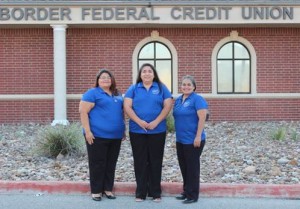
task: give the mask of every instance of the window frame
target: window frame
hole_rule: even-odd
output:
[[[148,43],[155,41],[160,42],[160,43],[165,45],[169,50],[171,54],[172,60],[171,64],[173,68],[171,77],[172,81],[172,87],[173,91],[172,94],[174,95],[178,94],[178,54],[176,49],[174,45],[167,39],[163,37],[159,36],[159,35],[158,31],[152,31],[150,36],[145,38],[138,43],[137,44],[133,52],[132,57],[132,83],[135,83],[138,73],[138,56],[141,49]]]
[[[232,67],[231,71],[232,75],[232,81],[231,85],[232,87],[232,91],[230,92],[225,92],[219,91],[219,87],[218,86],[219,82],[218,81],[219,77],[218,72],[219,72],[218,65],[217,63],[216,66],[216,71],[217,79],[216,77],[217,89],[217,94],[251,94],[251,55],[248,49],[243,43],[236,41],[231,41],[224,44],[220,47],[217,55],[216,62],[218,63],[218,61],[229,61],[232,63]],[[248,83],[249,87],[249,91],[247,92],[242,92],[236,91],[235,84],[236,72],[235,65],[236,61],[249,61],[249,79]],[[228,44],[232,44],[232,53],[231,58],[220,58],[218,57],[219,53],[222,49],[222,48],[226,46]],[[236,58],[235,49],[235,44],[239,44],[243,46],[246,51],[248,52],[248,58]]]
[[[250,92],[252,93],[247,93],[247,95],[256,95],[257,93],[256,85],[257,81],[256,75],[257,73],[257,58],[255,50],[252,44],[246,39],[240,36],[239,36],[237,31],[231,31],[230,35],[229,36],[222,39],[217,43],[216,44],[212,51],[211,62],[212,88],[212,95],[220,95],[218,96],[227,95],[231,95],[231,97],[238,97],[238,95],[245,95],[245,93],[225,94],[218,94],[217,91],[217,59],[218,53],[222,46],[229,42],[238,42],[243,45],[245,46],[249,53],[251,59],[250,60],[250,67],[251,65],[250,72],[251,70],[250,77],[251,75],[250,80],[251,80],[250,85]]]
[[[138,70],[140,66],[139,65],[140,61],[146,61],[148,60],[154,63],[154,66],[157,70],[157,61],[170,61],[171,67],[171,87],[170,91],[172,92],[174,91],[173,86],[173,61],[172,63],[173,58],[172,54],[170,50],[164,43],[157,41],[152,41],[145,44],[145,45],[141,47],[138,53],[137,60],[137,62]],[[143,48],[152,43],[154,44],[154,52],[153,57],[155,58],[140,58],[140,54],[143,49]],[[168,50],[170,54],[170,58],[157,58],[156,53],[156,45],[159,44],[160,44],[164,46]]]

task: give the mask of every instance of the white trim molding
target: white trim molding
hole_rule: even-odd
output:
[[[52,100],[54,99],[54,95],[52,94],[3,94],[1,95],[0,96],[0,101],[16,101],[21,100],[19,101],[26,100]]]
[[[245,99],[243,98],[252,99],[300,99],[300,93],[260,93],[258,94],[243,94],[235,95],[221,94],[223,95],[217,94],[199,94],[206,98],[217,99]],[[13,95],[0,95],[0,101],[14,101],[33,100],[53,100],[55,95],[51,94],[15,94]],[[82,96],[82,94],[68,94],[67,96],[67,100],[80,100]],[[182,94],[175,94],[174,92],[173,97],[176,98]]]

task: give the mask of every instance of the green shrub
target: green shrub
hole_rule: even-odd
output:
[[[65,155],[73,155],[82,154],[84,150],[84,146],[85,142],[84,142],[82,134],[80,125],[78,123],[74,123],[67,126],[61,125],[52,126],[48,126],[38,132],[37,140],[36,153],[43,156],[50,157],[56,157],[60,154]]]
[[[167,132],[172,133],[175,131],[174,120],[172,113],[173,112],[170,112],[167,117],[166,119],[167,127]]]
[[[273,140],[277,140],[280,141],[285,139],[286,131],[286,129],[282,127],[276,130],[272,133],[272,138]]]

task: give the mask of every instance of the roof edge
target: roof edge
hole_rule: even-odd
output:
[[[97,1],[93,0],[87,1],[33,1],[26,1],[16,0],[14,1],[0,1],[2,6],[67,6],[65,5],[72,6],[150,6],[207,6],[300,6],[300,2],[275,2],[263,1],[258,3],[253,1],[243,2],[229,2],[223,1],[225,2],[216,1],[204,2],[194,1],[176,2],[172,1],[168,2],[155,1],[130,1],[126,2],[114,1]]]

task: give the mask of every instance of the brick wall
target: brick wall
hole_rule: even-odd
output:
[[[119,89],[124,93],[132,81],[132,54],[137,43],[149,35],[153,30],[157,30],[161,36],[169,40],[176,48],[179,60],[178,64],[179,74],[179,80],[183,75],[190,74],[195,75],[197,82],[197,89],[199,93],[211,94],[211,58],[212,50],[218,41],[229,35],[232,30],[237,30],[240,36],[248,40],[255,48],[257,55],[257,93],[300,93],[300,37],[300,28],[259,28],[193,29],[121,29],[84,29],[68,28],[67,33],[67,94],[81,94],[89,88],[94,85],[96,72],[103,67],[113,70]],[[53,30],[49,29],[0,29],[0,94],[53,94]],[[300,120],[300,99],[209,99],[212,115],[211,119],[216,121],[229,120]],[[6,101],[0,100],[0,123],[30,122],[45,122],[53,120],[53,101],[44,100],[28,101]],[[68,117],[70,121],[78,120],[78,100],[68,100]]]
[[[52,100],[51,101],[47,100],[37,100],[39,101],[34,100],[32,101],[0,101],[0,119],[1,123],[25,123],[29,122],[46,123],[50,123],[53,121],[54,113],[54,109],[53,111],[54,104]]]
[[[300,121],[300,99],[237,99],[208,99],[209,106],[210,112],[210,120],[213,121],[285,121]]]
[[[52,29],[0,29],[0,94],[53,94],[53,40]]]

